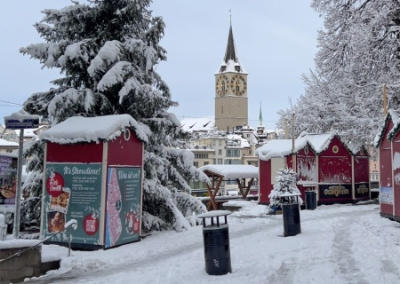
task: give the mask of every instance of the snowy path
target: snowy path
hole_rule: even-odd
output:
[[[73,257],[62,264],[63,269],[71,268],[72,270],[62,275],[47,276],[30,283],[111,283],[113,278],[130,280],[135,279],[135,283],[186,283],[188,278],[193,283],[260,283],[260,279],[265,283],[358,283],[362,284],[373,283],[396,283],[400,277],[400,267],[397,259],[400,254],[400,245],[398,239],[400,224],[379,217],[376,204],[363,206],[321,207],[314,211],[301,211],[302,234],[289,238],[280,237],[283,231],[282,216],[262,216],[255,218],[239,215],[229,217],[231,257],[233,273],[218,277],[206,275],[204,271],[204,259],[201,226],[184,233],[167,232],[154,234],[141,242],[106,251],[95,252],[106,255],[110,254],[112,264],[100,262],[102,258],[92,256],[87,252],[73,252]],[[396,243],[395,247],[385,248],[392,243]],[[386,227],[382,232],[382,221]]]

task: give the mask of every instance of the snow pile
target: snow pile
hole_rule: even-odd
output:
[[[147,141],[148,139],[146,134],[135,120],[129,115],[124,114],[120,115],[116,115],[92,117],[72,117],[56,125],[40,134],[40,139],[46,140],[55,143],[64,144],[68,144],[80,142],[94,142],[98,143],[102,140],[111,140],[121,135],[125,128],[133,128],[138,138],[143,141]]]
[[[262,217],[268,214],[269,210],[267,209],[269,208],[264,205],[259,205],[257,201],[234,200],[233,200],[224,203],[224,206],[240,207],[241,208],[237,211],[232,213],[232,216],[239,217]]]

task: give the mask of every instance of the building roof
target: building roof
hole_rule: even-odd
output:
[[[204,118],[184,118],[184,119],[180,121],[181,125],[181,129],[188,132],[200,131],[204,131],[207,132],[212,130],[215,129],[215,120],[216,119],[212,118],[202,117]]]
[[[228,38],[227,46],[225,55],[224,59],[225,63],[228,63],[229,60],[233,60],[234,62],[238,62],[238,60],[236,54],[235,46],[234,41],[232,29],[232,25],[230,25],[229,33]]]
[[[239,62],[233,36],[232,26],[230,23],[230,25],[227,44],[225,55],[222,63],[217,72],[217,73],[230,72],[237,72],[246,74],[246,72],[243,67]]]
[[[11,141],[6,140],[4,139],[0,139],[0,147],[18,147],[19,145],[18,143]]]

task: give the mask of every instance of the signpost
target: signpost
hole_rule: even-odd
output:
[[[39,119],[25,119],[21,121],[20,120],[12,119],[5,119],[5,124],[7,129],[20,129],[22,130],[28,128],[37,128],[39,124]]]
[[[13,234],[16,239],[20,238],[19,237],[20,217],[20,200],[22,191],[21,188],[22,166],[23,144],[24,133],[24,129],[34,128],[38,127],[39,123],[39,116],[35,115],[30,115],[21,109],[20,111],[9,116],[4,117],[6,129],[20,129],[19,142],[18,166],[17,171],[17,188],[15,198],[15,210],[14,219]]]

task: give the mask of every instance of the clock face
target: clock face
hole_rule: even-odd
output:
[[[231,80],[231,84],[230,86],[232,91],[235,95],[240,96],[244,94],[247,88],[245,79],[242,76],[238,75],[234,75],[232,79]]]
[[[217,95],[222,96],[226,95],[226,94],[228,90],[228,77],[227,79],[226,75],[222,75],[217,79],[216,86],[216,91]]]

